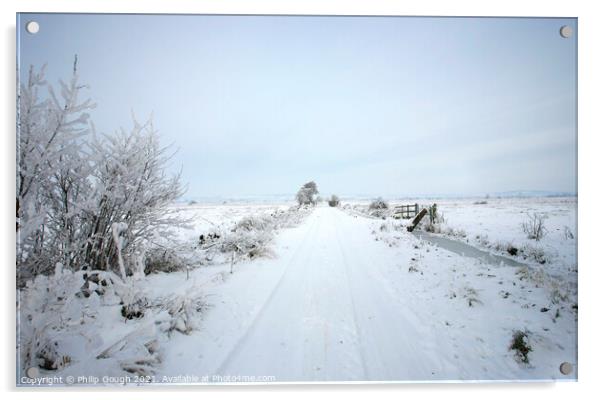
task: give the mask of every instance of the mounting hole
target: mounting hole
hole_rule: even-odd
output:
[[[36,367],[31,367],[26,370],[26,374],[30,379],[34,379],[38,377],[39,375],[39,369]]]
[[[560,366],[560,372],[564,375],[568,375],[572,372],[573,368],[570,362],[563,362]]]
[[[573,30],[571,26],[565,25],[560,28],[560,35],[564,38],[570,38],[573,34]]]
[[[35,34],[39,32],[40,27],[38,23],[35,21],[29,21],[26,25],[25,27],[27,32],[31,34]]]

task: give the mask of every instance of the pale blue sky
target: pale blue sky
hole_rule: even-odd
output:
[[[314,179],[323,193],[379,195],[476,194],[515,190],[576,191],[576,18],[562,19],[358,17],[165,16],[135,15],[22,14],[19,29],[21,74],[26,73],[28,66],[48,63],[48,79],[52,82],[69,76],[74,54],[78,54],[81,79],[90,85],[89,95],[99,104],[92,117],[98,129],[107,132],[131,125],[130,110],[142,118],[154,111],[154,121],[164,144],[172,143],[179,149],[172,169],[183,167],[183,178],[189,188],[186,197],[262,195],[292,193],[307,180]],[[40,22],[40,32],[34,36],[24,32],[24,24],[31,19]],[[561,25],[572,25],[575,35],[567,40],[558,35]]]

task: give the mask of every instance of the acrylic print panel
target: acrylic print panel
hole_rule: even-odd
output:
[[[508,18],[21,14],[17,16],[18,47],[17,206],[18,385],[73,385],[312,382],[510,381],[573,380],[577,378],[576,76],[577,20],[570,18]]]

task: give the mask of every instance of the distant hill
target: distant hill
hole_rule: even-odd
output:
[[[339,194],[340,198],[345,201],[365,201],[380,197],[388,200],[405,199],[442,199],[483,198],[487,197],[494,198],[518,198],[541,197],[575,197],[577,193],[557,191],[525,190],[516,190],[514,191],[507,191],[478,194],[447,194],[441,193],[437,194],[401,195],[388,195],[384,194],[380,196],[376,195],[360,194]],[[208,204],[240,203],[247,204],[262,204],[287,203],[295,201],[295,194],[284,194],[279,194],[244,196],[187,196],[181,199],[179,203],[187,204],[191,203]],[[322,194],[322,197],[326,197],[330,194]]]

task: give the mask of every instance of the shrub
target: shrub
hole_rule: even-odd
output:
[[[218,250],[223,253],[234,253],[240,256],[246,255],[252,258],[257,256],[266,254],[266,247],[268,243],[272,238],[272,231],[246,231],[237,231],[224,237],[219,244]]]
[[[188,335],[194,330],[198,328],[198,317],[203,310],[207,307],[203,297],[191,293],[187,293],[186,295],[175,297],[166,301],[163,307],[168,313],[170,317],[163,329],[170,335],[175,331]]]
[[[68,269],[78,270],[86,266],[98,270],[119,272],[122,279],[137,272],[135,259],[150,245],[150,232],[157,236],[166,236],[173,227],[185,222],[176,217],[170,205],[183,194],[179,175],[169,175],[167,171],[171,155],[169,149],[160,145],[158,135],[150,119],[142,124],[134,119],[131,131],[122,130],[110,135],[97,134],[89,120],[89,111],[95,107],[91,101],[78,101],[86,86],[79,83],[76,58],[70,82],[61,84],[60,96],[56,96],[53,87],[45,82],[43,71],[38,73],[31,68],[28,82],[19,82],[16,209],[17,219],[16,233],[19,240],[17,248],[17,284],[24,287],[25,281],[41,274],[50,274],[58,261]]]
[[[163,272],[169,273],[184,270],[186,265],[185,261],[181,257],[174,249],[162,248],[155,247],[147,251],[146,254],[144,268],[144,272],[146,275],[154,273]]]
[[[429,222],[425,227],[424,229],[426,232],[435,233],[441,233],[441,229],[439,225],[433,224]]]
[[[149,305],[147,299],[143,297],[139,297],[130,303],[123,305],[121,309],[121,315],[126,319],[138,319],[144,317],[145,311]]]
[[[479,299],[478,292],[473,288],[469,287],[465,287],[464,289],[464,293],[463,297],[466,298],[468,303],[469,307],[473,307],[477,304],[482,304],[481,300]]]
[[[434,224],[439,222],[443,222],[443,218],[441,213],[440,215],[438,212],[437,204],[435,202],[433,205],[429,206],[428,211],[429,220],[430,224]]]
[[[50,329],[46,327],[35,333],[29,351],[26,355],[26,360],[29,360],[30,365],[35,365],[46,370],[59,370],[63,368],[71,362],[70,356],[63,354],[59,348],[58,337],[56,333],[52,334]]]
[[[63,368],[70,360],[70,351],[63,347],[63,338],[60,333],[67,325],[70,319],[76,320],[83,315],[84,310],[81,303],[75,297],[83,280],[81,272],[73,272],[64,268],[58,263],[52,276],[38,275],[32,280],[28,281],[23,289],[19,289],[19,305],[17,311],[20,317],[19,324],[19,339],[17,344],[21,359],[20,366],[25,367],[34,366],[42,368],[55,370]],[[62,317],[57,319],[57,315]]]
[[[385,210],[389,208],[389,206],[387,202],[380,197],[371,202],[369,206],[370,211],[371,210]]]
[[[529,364],[529,359],[528,354],[532,351],[532,347],[529,343],[529,331],[523,331],[519,330],[513,332],[513,337],[509,349],[515,351],[515,359],[519,362],[525,364]]]
[[[287,210],[278,210],[268,213],[244,217],[229,228],[220,229],[216,232],[201,235],[197,243],[194,247],[194,256],[187,256],[185,251],[175,253],[185,261],[184,266],[198,265],[207,262],[223,263],[227,262],[232,264],[243,258],[253,259],[259,257],[272,255],[269,245],[274,236],[275,231],[283,228],[296,226],[311,211],[311,207],[295,206]]]
[[[331,207],[338,207],[340,203],[340,199],[336,195],[332,195],[330,199],[328,201],[328,205]]]
[[[272,222],[271,217],[267,215],[263,215],[259,216],[249,216],[242,219],[237,223],[232,231],[234,232],[245,231],[249,232],[254,231],[260,231],[267,230]]]
[[[545,217],[539,213],[527,214],[527,220],[522,223],[522,229],[529,239],[533,239],[538,241],[546,235],[547,231],[544,225],[544,221]]]
[[[199,246],[204,247],[202,246],[210,245],[220,238],[222,236],[218,233],[214,232],[211,232],[207,234],[202,234],[199,236],[199,240],[198,242]]]
[[[522,255],[524,259],[532,259],[541,264],[545,264],[547,261],[547,256],[543,249],[539,247],[533,246],[527,243],[520,248],[519,251]]]
[[[508,243],[507,246],[506,250],[510,255],[515,256],[516,256],[518,252],[518,248],[514,247],[512,244]]]
[[[427,209],[429,220],[424,229],[425,231],[433,233],[447,233],[448,235],[455,236],[466,237],[466,233],[461,230],[455,230],[451,228],[444,230],[441,229],[441,224],[445,221],[443,216],[444,215],[438,212],[437,204],[436,203],[430,206]]]

